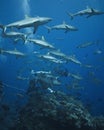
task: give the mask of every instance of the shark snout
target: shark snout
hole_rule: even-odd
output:
[[[39,20],[40,22],[40,23],[44,24],[49,22],[52,21],[52,18],[48,18],[44,17]]]
[[[52,21],[52,18],[47,18],[46,21],[48,22]]]

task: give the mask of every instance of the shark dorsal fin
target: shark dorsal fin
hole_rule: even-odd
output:
[[[87,5],[86,8],[89,9],[91,8]]]
[[[49,51],[46,55],[50,55]]]
[[[75,59],[76,57],[74,54],[70,56],[71,58]]]
[[[38,18],[39,18],[39,16],[35,16]]]
[[[25,19],[30,18],[26,13],[25,15]]]
[[[45,41],[45,39],[43,35],[41,39],[44,41]]]
[[[64,22],[63,20],[63,24],[66,24],[65,20]]]
[[[59,48],[57,51],[57,52],[61,52]]]
[[[17,51],[16,47],[15,49],[14,47],[14,51]]]

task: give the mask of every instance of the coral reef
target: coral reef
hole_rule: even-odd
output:
[[[89,112],[84,107],[80,101],[76,100],[71,96],[65,94],[65,93],[58,91],[52,93],[41,91],[40,92],[40,88],[36,87],[34,81],[32,81],[31,80],[29,89],[27,93],[29,96],[28,103],[21,109],[19,113],[19,117],[17,123],[15,127],[16,130],[58,130],[56,129],[65,130],[70,130],[68,129],[75,130],[104,130],[104,118],[102,117],[98,117],[96,118],[91,116]]]

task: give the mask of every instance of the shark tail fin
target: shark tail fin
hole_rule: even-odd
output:
[[[48,29],[48,33],[50,33],[51,29],[52,28],[48,26],[44,26]]]
[[[22,39],[20,38],[15,38],[14,41],[16,43],[20,40]]]
[[[3,29],[4,29],[4,25],[0,24],[0,28]]]
[[[25,34],[25,35],[23,39],[24,43],[25,45],[28,41],[28,36],[32,34],[33,33],[29,33]]]
[[[74,16],[72,13],[66,12],[69,17],[70,15],[71,20],[73,20]]]
[[[0,54],[2,54],[2,49],[0,47]]]
[[[26,44],[28,40],[27,39],[28,36],[26,35],[23,40],[24,44]]]
[[[27,42],[27,38],[25,37],[23,38],[16,38],[14,39],[14,43],[16,43],[21,40],[23,40],[23,43],[26,44]]]
[[[3,50],[4,49],[0,48],[0,54],[3,54]]]
[[[0,27],[3,31],[4,34],[6,30],[6,26],[5,26],[1,24],[0,23]]]

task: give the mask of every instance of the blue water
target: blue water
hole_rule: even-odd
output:
[[[85,105],[90,104],[91,108],[90,108],[92,115],[104,115],[104,81],[103,83],[104,77],[104,25],[103,27],[104,21],[104,15],[99,15],[93,16],[87,19],[85,16],[76,16],[72,21],[66,13],[67,11],[73,13],[85,9],[87,6],[95,8],[99,10],[104,11],[104,0],[92,0],[94,1],[88,0],[79,1],[73,0],[34,0],[0,0],[0,23],[4,24],[4,25],[20,20],[24,18],[26,14],[32,17],[39,16],[47,17],[51,17],[53,20],[46,25],[51,26],[61,24],[64,20],[68,24],[72,25],[78,28],[78,31],[65,33],[61,30],[54,30],[47,34],[47,30],[44,26],[40,26],[34,35],[32,33],[32,37],[39,37],[44,36],[46,40],[53,44],[56,48],[61,50],[64,53],[68,55],[74,55],[80,60],[83,65],[88,64],[94,67],[88,68],[72,63],[65,64],[60,66],[66,68],[71,73],[80,74],[83,79],[78,83],[83,89],[75,89],[71,90],[66,88],[65,84],[69,85],[73,82],[73,78],[67,77],[61,78],[62,82],[62,86],[61,86],[60,90],[70,94],[77,95],[79,92],[79,98]],[[5,88],[5,102],[13,103],[17,93],[22,93],[20,89],[27,90],[29,83],[28,81],[21,81],[16,78],[19,72],[25,77],[30,76],[30,72],[32,69],[38,71],[40,70],[53,71],[53,68],[59,66],[54,64],[49,65],[42,61],[39,61],[34,55],[30,54],[37,49],[35,45],[31,44],[24,45],[21,41],[16,44],[14,44],[13,40],[9,38],[4,38],[0,35],[0,48],[11,50],[16,48],[20,51],[30,55],[26,58],[17,58],[11,55],[0,55],[0,80],[9,86]],[[91,41],[95,42],[99,41],[98,45],[96,44],[83,48],[78,49],[77,46],[82,43],[88,42]],[[93,54],[98,49],[103,52],[100,54]],[[24,29],[23,32],[32,32],[32,29]],[[16,87],[12,89],[11,87]],[[18,31],[22,31],[22,29]],[[39,50],[42,51],[44,50]]]

